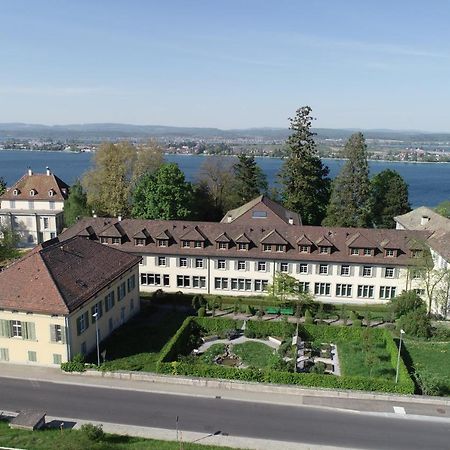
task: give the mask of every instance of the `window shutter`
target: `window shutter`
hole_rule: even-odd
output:
[[[394,271],[394,276],[395,278],[399,278],[400,273],[400,269],[399,268],[395,268]]]
[[[293,271],[293,267],[291,266],[294,266],[290,263],[288,263],[288,273],[292,273]]]
[[[180,267],[180,260],[178,257],[176,260],[176,266],[179,267]]]
[[[236,259],[234,262],[234,270],[238,270],[238,262]]]
[[[191,261],[192,263],[191,258],[186,258],[187,263],[187,267],[190,268],[191,266]]]
[[[61,341],[64,345],[66,342],[66,328],[65,326],[61,326]]]
[[[359,276],[362,277],[363,275],[363,266],[359,266]]]
[[[168,256],[166,256],[166,267],[169,267],[170,265],[170,257]]]
[[[78,337],[81,333],[81,319],[79,316],[76,320],[77,332]]]
[[[257,271],[258,271],[258,262],[254,262],[254,270]]]
[[[270,262],[266,261],[265,266],[266,270],[264,271],[269,272],[270,270]]]
[[[229,261],[227,260],[225,260],[225,267],[228,271],[229,267]]]
[[[8,338],[12,336],[11,330],[11,326],[10,321],[6,320],[0,320],[0,337],[6,337]]]
[[[155,256],[154,259],[154,265],[156,266],[160,265],[158,263],[158,256]]]
[[[315,272],[316,274],[320,274],[320,266],[318,263],[316,266]]]
[[[354,266],[350,266],[349,271],[350,276],[354,276],[354,268],[355,270]]]
[[[85,325],[86,323],[85,329],[87,330],[89,326],[89,321],[88,312],[86,312],[84,313],[85,317]]]
[[[9,361],[9,350],[7,348],[3,348],[1,349],[0,350],[0,360],[7,361]]]
[[[56,326],[53,324],[51,324],[50,327],[50,338],[51,342],[56,342]]]
[[[332,275],[333,273],[333,266],[334,265],[330,264],[328,266],[328,275]]]

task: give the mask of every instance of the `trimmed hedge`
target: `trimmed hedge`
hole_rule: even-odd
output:
[[[184,323],[162,351],[157,366],[157,371],[165,374],[228,379],[244,381],[299,385],[313,387],[401,393],[406,394],[413,394],[415,387],[402,360],[400,362],[398,385],[393,381],[381,378],[358,377],[352,376],[337,376],[308,373],[293,373],[280,371],[249,368],[243,369],[218,365],[194,364],[176,361],[180,354],[184,354],[192,349],[186,347],[191,335],[203,332],[214,332],[219,334],[227,330],[242,327],[242,321],[235,321],[230,319],[189,317]],[[361,341],[363,330],[359,328],[321,325],[305,325],[298,328],[303,339],[324,342]],[[245,332],[257,337],[276,336],[289,338],[294,333],[296,326],[290,323],[281,321],[273,322],[248,321]],[[390,357],[392,366],[396,368],[398,348],[387,330],[381,329],[373,329],[372,333],[375,342],[383,343]]]

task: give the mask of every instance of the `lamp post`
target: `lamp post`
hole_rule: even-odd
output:
[[[93,315],[94,319],[95,317],[96,335],[96,339],[97,357],[97,362],[98,368],[100,365],[100,356],[99,345],[98,326],[98,322],[97,324],[98,318],[98,312],[95,312]]]
[[[398,380],[399,370],[400,357],[402,345],[402,341],[403,335],[406,332],[402,329],[400,329],[400,339],[399,346],[397,363],[396,374],[395,382],[397,385]]]

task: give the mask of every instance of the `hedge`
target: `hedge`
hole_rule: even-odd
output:
[[[176,361],[180,354],[185,354],[192,349],[187,347],[191,336],[201,332],[215,332],[219,334],[231,329],[242,327],[242,321],[235,321],[231,319],[190,317],[185,320],[180,328],[164,348],[157,363],[157,371],[166,374],[214,378],[231,379],[244,381],[300,385],[310,387],[363,390],[368,391],[391,392],[406,394],[413,394],[415,387],[402,360],[400,361],[398,385],[392,381],[381,378],[358,377],[352,376],[337,376],[307,373],[296,373],[250,368],[242,369],[217,365],[193,364]],[[359,328],[321,325],[305,325],[299,327],[299,332],[303,339],[325,342],[353,341],[362,339],[363,330]],[[247,321],[246,332],[258,337],[274,336],[289,337],[294,333],[296,326],[291,323],[280,321],[275,322]],[[387,330],[381,329],[372,329],[374,341],[384,343],[386,349],[389,354],[392,366],[396,368],[398,351],[397,346]]]

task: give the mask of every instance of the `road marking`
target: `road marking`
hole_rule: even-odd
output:
[[[397,415],[398,414],[406,415],[406,412],[404,407],[394,406],[393,407],[394,411]]]

